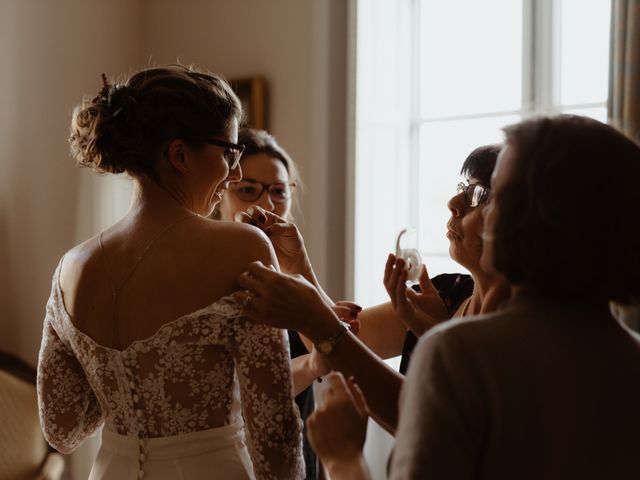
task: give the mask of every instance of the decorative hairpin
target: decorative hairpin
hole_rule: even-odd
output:
[[[110,116],[115,117],[129,104],[135,103],[135,99],[129,94],[129,89],[126,85],[120,84],[111,84],[104,73],[101,74],[103,85],[97,96],[92,101],[93,104],[99,105],[107,109],[112,109],[116,104],[120,104]]]
[[[100,91],[96,97],[92,101],[92,103],[97,104],[99,103],[105,105],[103,106],[108,106],[109,102],[109,95],[111,86],[104,72],[101,74],[103,85]]]

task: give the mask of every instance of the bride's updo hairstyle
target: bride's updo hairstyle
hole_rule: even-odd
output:
[[[240,101],[225,80],[219,76],[179,65],[171,65],[166,67],[145,69],[133,75],[124,83],[110,83],[103,73],[103,87],[94,99],[85,98],[74,111],[69,138],[71,153],[79,166],[88,167],[99,173],[127,173],[155,178],[155,162],[172,139],[181,139],[194,147],[204,146],[204,139],[223,134],[234,117],[240,122],[242,111]]]

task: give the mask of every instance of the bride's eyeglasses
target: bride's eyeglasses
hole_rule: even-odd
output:
[[[207,143],[225,148],[223,156],[228,165],[230,171],[237,168],[241,158],[243,152],[245,148],[244,145],[232,143],[216,139],[207,139],[206,141]]]
[[[287,183],[275,183],[267,184],[251,179],[244,179],[241,181],[230,185],[230,188],[240,200],[248,203],[253,202],[259,199],[266,189],[271,199],[275,203],[285,203],[291,198],[293,190],[297,184],[291,182]]]
[[[457,186],[457,194],[464,193],[464,200],[466,205],[473,208],[477,207],[483,203],[488,198],[490,190],[487,188],[479,184],[465,184],[464,182],[460,182]]]

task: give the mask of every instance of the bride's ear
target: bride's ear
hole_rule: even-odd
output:
[[[170,141],[166,150],[166,154],[170,165],[176,170],[180,173],[186,173],[188,170],[186,159],[186,145],[183,140],[175,139]]]

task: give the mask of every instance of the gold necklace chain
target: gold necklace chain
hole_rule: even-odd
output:
[[[157,240],[165,233],[173,227],[182,222],[199,215],[196,214],[192,214],[179,219],[171,223],[162,229],[149,243],[138,257],[122,282],[117,287],[116,285],[107,259],[102,240],[104,232],[101,232],[99,238],[99,243],[104,263],[110,280],[112,293],[112,337],[111,342],[113,343],[116,337],[116,331],[115,333],[116,324],[117,294],[125,285],[131,277],[139,264]]]
[[[126,276],[119,286],[116,287],[114,279],[109,267],[103,245],[102,239],[104,231],[100,233],[99,242],[106,268],[110,277],[112,285],[112,292],[115,297],[118,291],[122,289],[126,283],[130,278],[141,261],[156,241],[165,233],[170,229],[179,223],[180,223],[198,215],[196,214],[192,214],[177,220],[171,223],[162,229],[151,241],[144,249],[136,260]]]

